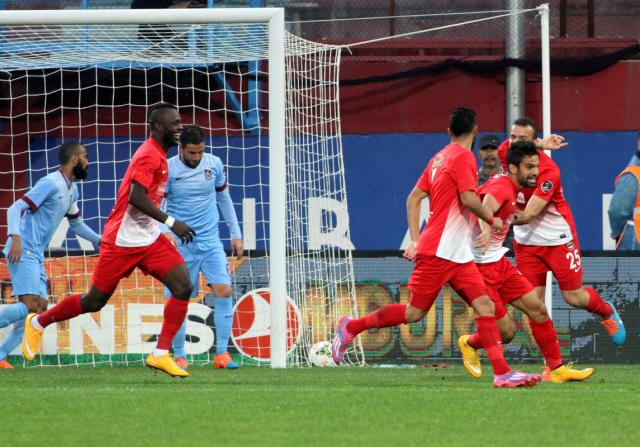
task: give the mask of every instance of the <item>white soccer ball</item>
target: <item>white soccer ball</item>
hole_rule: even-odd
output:
[[[310,348],[309,353],[309,360],[312,365],[318,367],[330,367],[337,366],[333,360],[331,350],[331,343],[328,341],[322,341],[317,343],[316,343]]]

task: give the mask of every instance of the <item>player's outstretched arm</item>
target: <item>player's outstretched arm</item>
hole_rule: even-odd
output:
[[[183,242],[187,243],[191,242],[196,234],[193,229],[183,222],[176,220],[160,210],[151,200],[147,195],[147,189],[135,180],[132,182],[129,197],[129,203],[144,213],[160,222],[164,222]]]
[[[488,223],[495,231],[502,231],[503,225],[501,219],[493,216],[493,212],[482,204],[475,191],[471,190],[460,192],[460,199],[463,205],[481,219]]]
[[[25,200],[19,199],[10,206],[7,211],[8,234],[12,239],[12,244],[7,257],[8,262],[15,263],[19,262],[21,258],[22,252],[20,224],[22,213],[29,209],[29,205]]]
[[[526,206],[525,210],[519,212],[515,214],[513,222],[514,225],[519,225],[528,224],[546,208],[548,202],[533,194],[530,199]]]

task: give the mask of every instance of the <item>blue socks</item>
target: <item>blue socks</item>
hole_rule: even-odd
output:
[[[180,328],[174,337],[172,341],[172,346],[174,357],[182,357],[186,359],[185,345],[186,341],[186,327],[187,325],[188,315],[183,322]]]
[[[228,351],[228,344],[232,329],[233,319],[233,305],[231,297],[223,297],[221,298],[215,298],[214,311],[215,336],[216,340],[216,354],[221,354]]]
[[[23,336],[24,330],[24,318],[23,318],[14,323],[13,327],[3,342],[0,346],[0,360],[6,358],[21,342]]]
[[[0,328],[5,327],[13,323],[24,319],[28,314],[28,310],[25,304],[21,302],[17,302],[17,303],[6,305],[0,308]]]

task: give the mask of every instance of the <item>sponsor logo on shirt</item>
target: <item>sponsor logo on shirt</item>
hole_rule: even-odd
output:
[[[550,180],[546,180],[542,183],[541,188],[542,192],[546,193],[550,192],[553,188],[553,184]]]
[[[213,174],[211,170],[209,169],[204,169],[204,175],[207,180],[211,180],[213,176]]]

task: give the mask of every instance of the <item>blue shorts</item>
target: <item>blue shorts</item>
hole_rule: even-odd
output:
[[[191,297],[193,298],[199,295],[199,275],[201,271],[204,274],[207,284],[220,284],[231,285],[231,279],[229,271],[228,260],[222,244],[208,244],[202,248],[197,242],[177,246],[178,250],[184,259],[189,272],[189,275],[194,287]],[[164,297],[171,297],[169,289],[164,287]]]
[[[11,263],[7,261],[7,265],[10,275],[12,286],[12,296],[29,295],[37,295],[48,300],[47,281],[44,266],[44,261],[33,257],[28,256],[23,253],[22,257],[18,263]]]

